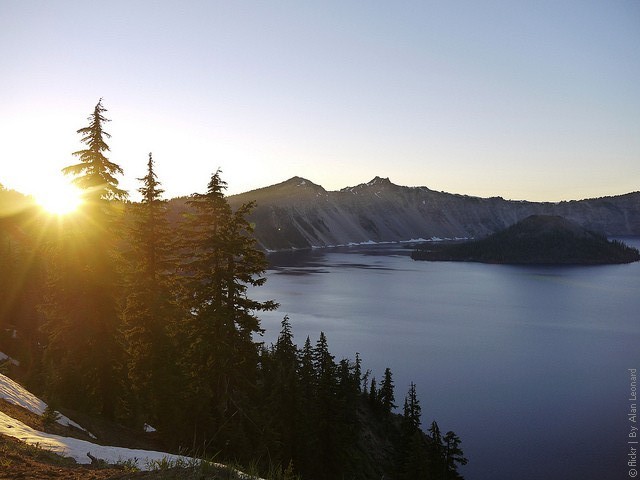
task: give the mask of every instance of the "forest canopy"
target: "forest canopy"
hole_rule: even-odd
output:
[[[277,469],[306,479],[361,478],[460,478],[456,468],[466,463],[455,432],[441,433],[435,421],[425,433],[421,428],[421,411],[415,385],[411,385],[398,414],[391,369],[386,369],[379,382],[363,369],[361,358],[335,360],[322,331],[314,344],[308,337],[301,348],[295,344],[290,319],[285,317],[275,346],[261,343],[260,312],[277,309],[276,300],[258,301],[249,297],[249,287],[258,287],[265,282],[266,256],[257,246],[247,217],[255,206],[249,202],[233,210],[225,197],[226,184],[220,170],[214,171],[203,190],[188,197],[189,212],[172,228],[152,154],[148,154],[146,175],[138,179],[141,202],[130,202],[117,177],[125,172],[109,156],[106,109],[100,100],[79,133],[82,148],[72,154],[78,160],[62,170],[81,191],[82,203],[74,213],[63,216],[47,215],[28,197],[0,187],[0,292],[0,350],[21,361],[21,379],[51,403],[142,429],[144,424],[153,425],[173,448],[242,463],[256,462],[263,471]],[[373,430],[388,442],[384,452],[372,451],[363,432]]]

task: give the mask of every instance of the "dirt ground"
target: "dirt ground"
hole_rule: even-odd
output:
[[[12,480],[16,479],[33,480],[165,480],[238,480],[238,476],[225,470],[217,472],[205,472],[197,468],[174,468],[158,471],[128,471],[123,468],[101,468],[77,464],[71,459],[61,457],[54,454],[23,443],[11,437],[0,435],[0,480]]]
[[[32,446],[26,445],[14,438],[0,435],[0,479],[23,479],[27,480],[52,479],[85,479],[89,480],[108,479],[114,479],[123,476],[126,472],[120,469],[96,469],[86,466],[78,465],[74,462],[55,455]]]
[[[27,445],[11,437],[0,435],[0,480],[13,479],[37,480],[42,479],[84,479],[88,480],[111,479],[111,480],[132,478],[131,473],[119,468],[99,468],[78,464],[71,459],[64,458],[33,446]],[[56,423],[45,425],[41,417],[21,407],[0,399],[0,410],[10,416],[37,430],[64,436],[69,436],[91,441],[95,441],[84,432],[74,428],[66,427]],[[120,439],[126,437],[138,448],[147,448],[156,447],[158,442],[151,439],[147,442],[140,440],[131,440],[122,427],[115,426],[109,427],[106,423],[102,425],[94,422],[93,426],[110,440]]]

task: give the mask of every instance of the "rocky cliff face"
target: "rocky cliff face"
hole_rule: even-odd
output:
[[[407,187],[395,185],[385,178],[376,177],[368,183],[335,191],[327,191],[322,187],[300,177],[295,177],[279,184],[229,197],[232,207],[254,200],[257,205],[250,218],[255,224],[255,234],[261,247],[270,250],[317,247],[372,242],[397,242],[415,239],[446,238],[479,238],[503,229],[531,215],[560,215],[579,224],[585,228],[610,235],[640,235],[640,192],[613,197],[556,203],[543,203],[505,200],[499,197],[479,198],[433,191],[425,187]]]

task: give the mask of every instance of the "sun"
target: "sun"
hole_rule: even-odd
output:
[[[82,192],[77,188],[63,179],[61,179],[54,183],[49,183],[38,193],[35,196],[37,203],[45,210],[50,213],[58,215],[65,215],[74,212],[82,204]]]

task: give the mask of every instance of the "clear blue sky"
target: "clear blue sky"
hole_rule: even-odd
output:
[[[159,176],[169,197],[203,191],[210,175],[219,166],[232,194],[268,185],[299,175],[333,190],[365,182],[377,175],[390,178],[394,183],[474,195],[551,201],[617,194],[640,190],[640,0],[520,1],[206,1],[57,1],[1,0],[0,9],[0,184],[31,194],[74,160],[70,153],[81,148],[77,133],[101,96],[108,111],[111,159],[126,170],[121,185],[134,193],[145,170],[148,152],[153,152]]]

